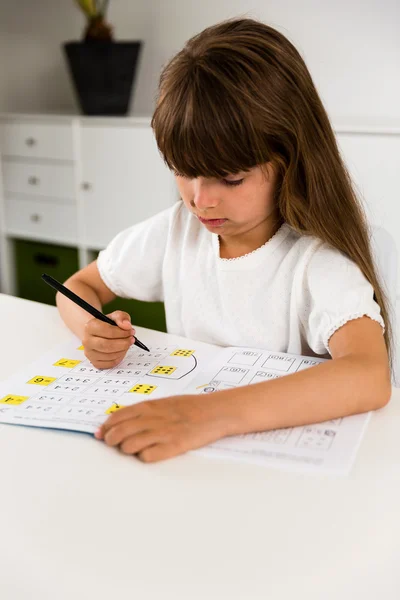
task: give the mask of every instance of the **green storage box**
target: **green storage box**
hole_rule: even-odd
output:
[[[23,298],[49,304],[55,305],[55,298],[56,292],[40,278],[42,273],[46,273],[62,283],[74,273],[79,270],[78,257],[78,252],[76,248],[67,247],[22,240],[14,240],[15,250],[16,281],[17,295]],[[107,314],[116,310],[122,310],[129,313],[132,321],[135,325],[166,332],[166,324],[164,304],[160,302],[144,302],[136,300],[118,298],[103,307],[103,312]],[[97,257],[97,252],[92,255],[93,260]]]
[[[134,325],[140,326],[164,332],[167,332],[164,304],[159,302],[144,302],[132,299],[117,298],[110,303],[104,306],[103,311],[105,315],[116,310],[121,310],[131,314],[131,320]]]
[[[16,277],[16,292],[19,297],[48,304],[55,305],[55,299],[56,291],[44,282],[41,277],[42,273],[48,274],[62,283],[79,269],[78,260],[78,252],[76,248],[47,244],[39,242],[20,240],[14,240]]]

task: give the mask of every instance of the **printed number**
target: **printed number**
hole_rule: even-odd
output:
[[[29,384],[34,384],[46,386],[56,380],[56,378],[52,377],[40,376],[36,376],[27,382]]]
[[[72,368],[78,365],[82,361],[78,360],[76,360],[61,358],[63,359],[58,360],[53,366],[59,366],[68,368]]]
[[[28,399],[29,397],[24,396],[12,395],[8,395],[6,396],[0,400],[0,404],[1,403],[12,405],[19,405]]]
[[[138,376],[142,374],[142,371],[138,370],[134,371],[132,370],[122,369],[116,371],[116,374],[120,375],[123,374],[133,376]]]

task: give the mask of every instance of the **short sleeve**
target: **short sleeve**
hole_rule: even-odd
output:
[[[168,237],[177,208],[175,204],[174,206],[124,230],[118,234],[98,256],[97,264],[100,275],[107,287],[118,296],[125,298],[132,298],[143,301],[163,301],[163,287],[162,283],[163,261]]]
[[[365,315],[376,321],[382,326],[382,335],[385,330],[385,326],[378,303],[374,299],[374,291],[372,286],[355,263],[343,253],[325,243],[321,243],[312,255],[305,269],[303,282],[301,318],[309,347],[317,354],[331,354],[329,347],[329,341],[334,332],[347,322]]]

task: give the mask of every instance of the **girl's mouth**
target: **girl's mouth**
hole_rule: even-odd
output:
[[[202,224],[208,225],[212,227],[218,227],[224,224],[227,220],[228,219],[204,219],[200,217],[198,217],[198,218]]]

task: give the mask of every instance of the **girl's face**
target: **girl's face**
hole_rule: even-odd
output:
[[[222,239],[227,242],[233,241],[259,244],[263,244],[266,240],[262,241],[266,235],[268,240],[271,235],[271,226],[276,224],[278,211],[273,200],[275,180],[275,174],[271,163],[264,164],[268,171],[268,177],[259,165],[248,171],[228,176],[224,179],[217,179],[200,177],[191,179],[176,174],[176,179],[182,200],[186,206],[203,224],[209,231],[219,234]]]

